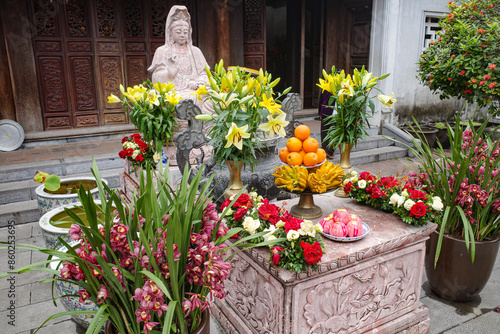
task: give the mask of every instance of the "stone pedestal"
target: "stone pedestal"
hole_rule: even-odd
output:
[[[420,296],[425,250],[425,241],[436,226],[413,227],[404,223],[396,216],[362,205],[351,199],[342,199],[329,195],[315,195],[315,202],[322,208],[324,216],[337,209],[344,208],[357,215],[370,226],[371,232],[363,239],[350,243],[338,243],[325,238],[325,252],[317,270],[297,273],[281,269],[269,263],[269,251],[263,248],[240,252],[232,258],[232,272],[226,283],[227,297],[221,301],[217,300],[213,308],[214,315],[228,333],[255,333],[292,334],[307,333],[321,334],[334,333],[427,333],[429,329],[428,309],[420,301]],[[297,203],[298,199],[287,200],[287,209]]]

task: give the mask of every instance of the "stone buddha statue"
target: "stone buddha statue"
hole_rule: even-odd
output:
[[[165,83],[170,82],[174,83],[176,92],[185,99],[190,99],[201,104],[198,105],[202,108],[201,101],[197,101],[196,97],[191,95],[201,86],[208,84],[208,78],[205,71],[205,66],[207,66],[207,62],[200,49],[192,45],[192,29],[190,21],[190,14],[185,6],[176,5],[171,8],[166,21],[166,36],[165,45],[158,48],[155,52],[152,64],[147,70],[152,73],[152,83],[160,82]]]

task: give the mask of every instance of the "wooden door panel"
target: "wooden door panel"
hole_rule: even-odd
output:
[[[70,57],[69,64],[70,64],[72,84],[74,88],[74,109],[76,113],[93,111],[97,114],[97,102],[95,96],[95,90],[93,72],[94,74],[93,64],[93,60],[91,56],[79,56],[75,57]]]

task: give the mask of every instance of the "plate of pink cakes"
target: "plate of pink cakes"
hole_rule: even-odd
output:
[[[366,223],[362,222],[359,216],[352,214],[345,209],[339,209],[320,220],[319,224],[323,227],[323,231],[321,234],[328,239],[339,242],[351,242],[359,240],[365,237],[370,232],[370,228]]]

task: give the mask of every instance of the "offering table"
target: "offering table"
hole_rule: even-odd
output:
[[[227,295],[222,301],[217,300],[212,308],[214,316],[227,333],[312,334],[347,333],[427,333],[429,329],[428,309],[420,301],[420,297],[425,251],[425,242],[437,225],[431,224],[420,227],[411,226],[404,223],[398,217],[359,203],[354,200],[338,198],[331,194],[315,195],[315,203],[321,207],[325,216],[337,209],[344,208],[357,215],[372,229],[362,240],[349,243],[335,242],[323,237],[325,245],[324,254],[317,270],[298,273],[282,269],[269,262],[269,250],[265,248],[247,250],[237,254],[231,259],[232,267],[230,276],[225,283]],[[287,210],[299,201],[297,199],[287,200]]]

